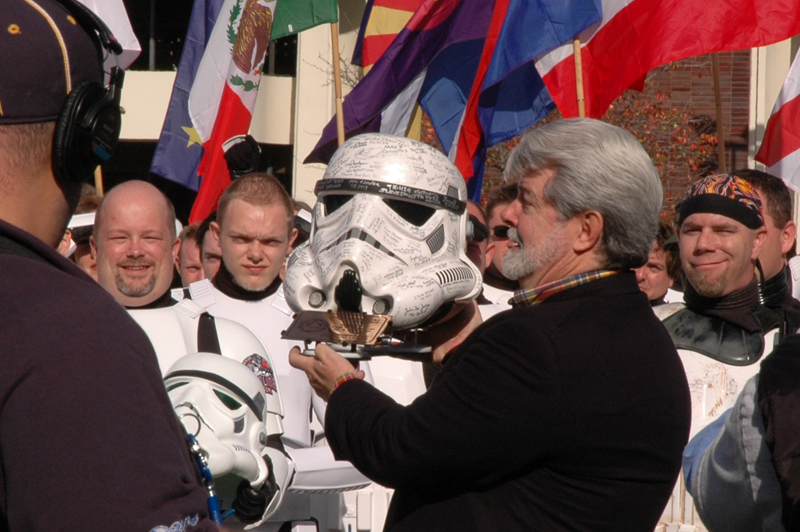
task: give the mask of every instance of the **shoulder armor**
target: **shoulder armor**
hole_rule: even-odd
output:
[[[190,298],[205,309],[212,305],[216,302],[212,282],[208,279],[204,279],[190,284],[188,288],[189,296]]]
[[[764,353],[764,340],[762,332],[751,333],[736,325],[718,318],[697,313],[687,308],[682,308],[665,319],[663,323],[670,335],[677,349],[683,349],[697,352],[726,364],[737,366],[746,366],[756,363]]]

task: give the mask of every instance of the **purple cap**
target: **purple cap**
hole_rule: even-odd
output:
[[[3,6],[0,10],[0,125],[52,121],[57,119],[68,93],[85,80],[103,83],[102,59],[99,45],[95,40],[62,5],[54,0],[3,0]]]

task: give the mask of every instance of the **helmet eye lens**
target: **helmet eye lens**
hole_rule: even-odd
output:
[[[213,390],[215,394],[225,406],[231,410],[237,410],[243,405],[232,397],[224,393],[217,390]]]
[[[179,383],[172,384],[167,387],[167,392],[169,392],[175,389],[188,384],[188,382],[177,382]]]
[[[326,216],[331,214],[337,210],[353,198],[353,194],[331,194],[324,196],[323,201],[324,201],[325,211]]]
[[[408,222],[416,226],[421,226],[429,220],[434,214],[436,209],[418,204],[396,199],[384,199],[383,201],[395,212]]]

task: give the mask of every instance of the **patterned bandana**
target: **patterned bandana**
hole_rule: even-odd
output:
[[[555,294],[590,282],[617,274],[618,270],[599,270],[590,272],[583,273],[532,288],[520,289],[515,292],[513,298],[509,300],[509,304],[515,307],[526,307],[540,304],[549,297]]]
[[[762,210],[762,203],[751,184],[742,178],[725,174],[708,176],[703,178],[691,186],[682,202],[678,205],[676,223],[682,224],[689,215],[696,213],[710,213],[723,215],[739,222],[751,229],[756,229],[764,225]]]

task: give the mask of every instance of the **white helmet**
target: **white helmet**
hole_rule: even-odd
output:
[[[378,134],[365,134],[350,139],[334,154],[322,179],[316,185],[317,202],[314,208],[314,223],[309,241],[296,249],[290,258],[284,286],[289,305],[295,310],[334,310],[390,315],[392,330],[415,327],[441,314],[435,314],[445,303],[474,299],[481,291],[481,277],[478,269],[466,256],[468,214],[466,210],[467,192],[465,182],[456,168],[442,153],[427,145],[407,138]]]
[[[241,363],[220,355],[207,353],[197,353],[182,357],[170,368],[165,377],[165,383],[170,399],[178,417],[188,433],[194,435],[203,449],[208,455],[209,468],[215,477],[233,474],[248,480],[255,489],[259,488],[267,478],[270,470],[261,455],[267,441],[265,422],[267,414],[267,399],[264,387],[256,374]]]

